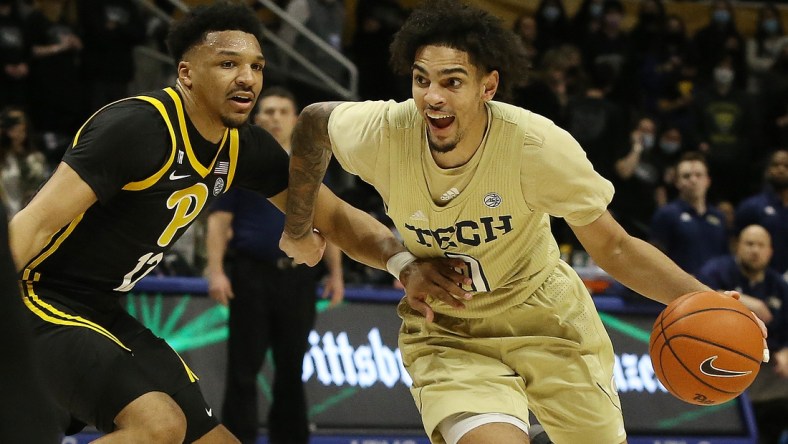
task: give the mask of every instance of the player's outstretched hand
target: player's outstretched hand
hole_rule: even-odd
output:
[[[434,318],[434,313],[428,302],[430,298],[440,300],[457,309],[461,309],[465,307],[462,301],[472,299],[472,294],[462,288],[462,285],[468,285],[472,283],[471,279],[458,271],[465,267],[465,263],[458,259],[432,258],[428,259],[419,259],[403,268],[399,278],[405,289],[407,302],[413,309],[425,316],[427,322],[432,322]]]
[[[305,264],[311,267],[316,265],[321,259],[326,247],[326,239],[318,232],[314,230],[310,234],[298,239],[294,239],[284,232],[280,239],[279,246],[281,250],[297,264]]]
[[[760,328],[763,336],[764,351],[763,360],[764,363],[768,363],[770,359],[768,346],[767,345],[766,339],[768,336],[767,329],[765,323],[759,317],[755,312],[751,311],[753,317],[756,321]],[[724,291],[723,294],[730,296],[737,300],[741,300],[741,294],[736,291]]]

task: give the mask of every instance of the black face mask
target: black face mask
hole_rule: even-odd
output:
[[[10,116],[4,115],[6,116],[0,116],[0,129],[5,130],[9,129],[18,124],[22,121],[20,117],[14,116]],[[2,0],[0,0],[0,5],[2,5]]]

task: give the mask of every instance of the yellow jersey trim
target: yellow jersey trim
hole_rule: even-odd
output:
[[[106,337],[125,350],[131,352],[119,339],[103,327],[93,322],[79,316],[71,315],[61,311],[40,299],[35,293],[33,289],[33,282],[26,282],[26,294],[23,299],[26,306],[35,314],[45,321],[53,324],[87,328],[96,332]]]
[[[227,178],[227,185],[225,188],[225,192],[229,189],[234,177],[235,172],[236,168],[238,155],[239,151],[239,133],[237,129],[232,129],[230,132],[230,136],[229,157],[230,165]]]
[[[146,189],[153,185],[163,176],[173,163],[177,149],[176,135],[172,126],[171,120],[162,102],[154,98],[145,96],[137,96],[136,98],[147,102],[153,105],[159,112],[162,116],[169,130],[172,146],[171,152],[167,161],[163,167],[151,176],[143,180],[128,183],[121,189],[128,191],[138,191]]]
[[[23,276],[26,280],[29,276],[29,272],[39,265],[48,257],[55,252],[64,241],[74,230],[81,221],[84,215],[84,212],[75,218],[69,225],[45,251],[41,253],[31,262],[28,265],[24,271]]]

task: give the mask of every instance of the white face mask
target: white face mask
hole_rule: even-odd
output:
[[[714,78],[715,82],[722,86],[729,86],[733,82],[735,75],[732,69],[723,67],[719,67],[714,69]]]
[[[654,146],[655,138],[654,134],[648,133],[643,133],[642,136],[642,142],[643,148],[647,150],[652,148]]]
[[[679,150],[680,146],[681,145],[677,142],[673,141],[661,141],[660,143],[660,147],[662,151],[666,154],[673,154]]]

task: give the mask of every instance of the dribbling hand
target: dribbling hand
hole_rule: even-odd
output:
[[[281,250],[297,264],[305,264],[311,267],[316,265],[321,259],[326,247],[326,239],[318,232],[314,230],[308,234],[298,239],[294,239],[284,232],[280,239],[279,246]]]
[[[427,322],[432,322],[434,318],[434,312],[428,302],[429,297],[442,301],[454,308],[461,309],[465,307],[462,301],[472,299],[472,294],[463,289],[461,285],[470,285],[472,282],[470,278],[457,271],[466,265],[462,260],[456,259],[434,258],[430,259],[419,259],[404,267],[399,278],[405,289],[407,301],[410,307],[424,315]]]

